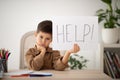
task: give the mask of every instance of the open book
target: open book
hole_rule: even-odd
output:
[[[19,77],[41,77],[48,76],[52,76],[52,73],[44,72],[39,71],[25,70],[19,70],[21,71],[16,71],[12,72],[4,73],[4,76]]]

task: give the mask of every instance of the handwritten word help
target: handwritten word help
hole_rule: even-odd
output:
[[[88,37],[89,37],[91,41],[93,38],[94,24],[92,25],[86,24],[80,25],[68,24],[64,24],[66,25],[63,25],[59,26],[61,25],[56,25],[56,36],[57,40],[56,38],[57,42],[57,43],[61,43],[62,41],[62,43],[71,42],[85,42],[87,36]]]
[[[80,17],[59,17],[53,18],[53,40],[52,44],[53,42],[52,46],[53,44],[53,49],[62,50],[70,49],[74,43],[76,43],[80,45],[82,50],[83,47],[84,49],[87,48],[92,45],[93,47],[93,45],[98,43],[98,26],[97,17],[82,17],[78,16]]]

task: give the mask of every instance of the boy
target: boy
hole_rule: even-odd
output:
[[[68,60],[71,53],[75,53],[79,51],[80,49],[78,45],[76,44],[73,45],[73,48],[67,51],[66,52],[64,56],[60,56],[60,55],[59,51],[53,50],[51,50],[53,49],[49,47],[49,45],[52,41],[52,22],[48,20],[44,21],[42,21],[42,22],[38,24],[37,31],[35,32],[36,42],[35,46],[34,48],[30,48],[27,52],[26,55],[25,55],[28,68],[34,70],[38,70],[36,71],[43,69],[51,69],[60,70],[64,70],[67,66],[68,68]]]

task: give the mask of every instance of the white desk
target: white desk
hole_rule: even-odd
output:
[[[43,72],[48,72],[53,73],[53,75],[48,77],[18,77],[20,78],[16,77],[13,78],[9,76],[4,76],[2,80],[23,80],[21,79],[28,80],[113,80],[105,74],[100,72],[101,71],[93,70],[68,70],[62,71],[48,70],[40,70]]]

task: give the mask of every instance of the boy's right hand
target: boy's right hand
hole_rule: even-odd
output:
[[[43,53],[47,52],[46,51],[46,48],[43,46],[37,45],[37,49]]]

